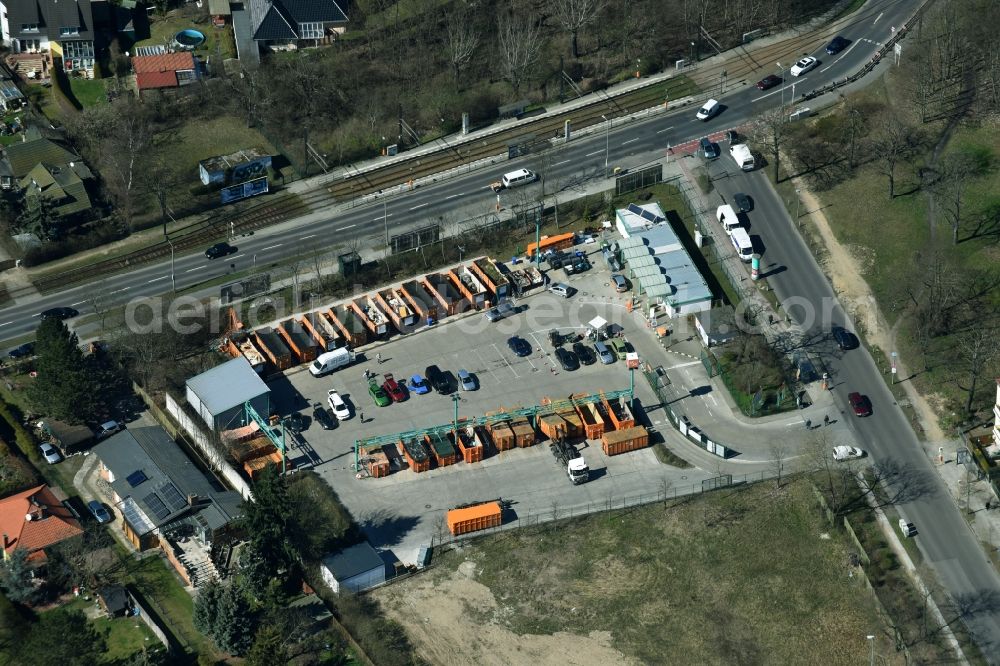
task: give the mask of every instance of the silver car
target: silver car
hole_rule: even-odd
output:
[[[615,360],[615,355],[604,342],[597,342],[593,345],[602,364],[612,364]]]
[[[572,287],[564,283],[554,283],[548,286],[547,290],[552,293],[562,297],[567,298],[571,295]]]

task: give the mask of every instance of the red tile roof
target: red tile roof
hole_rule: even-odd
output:
[[[72,514],[59,500],[48,486],[42,485],[0,500],[0,535],[5,536],[4,549],[9,552],[21,546],[31,553],[83,533],[79,523]],[[37,515],[40,511],[41,517],[28,520],[27,516],[33,513]],[[39,553],[33,559],[43,555]]]
[[[137,73],[136,78],[137,86],[139,90],[163,88],[178,87],[176,72],[172,71],[167,71],[163,72],[147,72]]]
[[[178,52],[166,54],[146,56],[136,56],[132,58],[132,66],[136,74],[184,70],[191,70],[195,68],[195,61],[191,52]]]

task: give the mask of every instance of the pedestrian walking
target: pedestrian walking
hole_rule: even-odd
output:
[[[376,357],[377,364],[381,364],[382,362],[382,358],[380,353],[378,353],[377,352]]]
[[[808,419],[804,421],[805,428],[808,430],[809,429],[811,429],[811,420],[808,420]]]
[[[365,421],[364,413],[365,412],[361,411],[359,413],[359,418],[361,423],[364,423]]]
[[[829,425],[830,419],[828,415],[824,415],[824,425]]]

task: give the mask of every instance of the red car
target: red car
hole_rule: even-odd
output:
[[[405,390],[397,383],[392,374],[387,373],[383,375],[384,379],[382,386],[383,390],[389,395],[394,402],[401,402],[405,400],[407,396]]]
[[[848,395],[848,397],[850,404],[855,414],[860,417],[868,416],[872,414],[872,407],[869,399],[865,396],[857,392],[853,392]]]
[[[776,86],[784,81],[781,77],[772,74],[757,82],[756,87],[760,90],[766,90]]]

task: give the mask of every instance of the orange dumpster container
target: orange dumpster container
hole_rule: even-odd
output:
[[[522,417],[512,419],[510,423],[510,428],[514,436],[516,447],[525,448],[534,445],[536,441],[536,434],[534,429],[527,418],[522,416]]]
[[[501,526],[501,505],[497,502],[490,502],[470,507],[448,510],[446,519],[449,531],[453,535],[459,535],[471,532]]]
[[[404,457],[412,470],[416,473],[427,471],[430,469],[431,459],[422,441],[415,439],[406,439],[399,442]]]
[[[458,442],[458,447],[462,455],[463,460],[467,463],[471,463],[478,462],[483,460],[485,447],[483,438],[480,431],[476,428],[470,427],[465,427],[459,431]]]
[[[616,430],[628,429],[635,426],[635,421],[630,409],[623,398],[609,401],[607,398],[602,398],[602,404],[605,412]]]
[[[556,414],[547,414],[539,417],[538,422],[539,428],[542,433],[551,440],[560,439],[565,439],[568,435],[568,427],[566,421],[560,416]]]
[[[624,429],[605,432],[601,438],[602,444],[602,448],[606,455],[612,456],[643,448],[648,446],[649,438],[647,430],[642,426],[638,426]]]
[[[594,404],[590,403],[577,403],[576,408],[577,412],[583,424],[585,438],[591,440],[598,440],[605,431],[605,423]]]
[[[567,423],[567,435],[572,438],[584,436],[583,421],[574,408],[567,408],[556,413]]]
[[[502,421],[498,422],[490,423],[487,427],[497,451],[504,451],[514,448],[515,444],[515,436],[509,425],[509,421]]]
[[[454,464],[457,460],[457,456],[455,448],[452,442],[449,438],[446,433],[437,433],[433,434],[425,434],[425,440],[432,455],[439,467]]]

